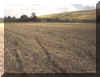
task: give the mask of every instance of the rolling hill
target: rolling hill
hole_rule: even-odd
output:
[[[67,12],[55,14],[52,14],[39,16],[39,18],[47,18],[56,19],[54,18],[59,19],[64,19],[62,20],[67,19],[71,19],[76,20],[74,19],[81,20],[96,20],[96,10],[90,10],[86,11],[81,11]]]

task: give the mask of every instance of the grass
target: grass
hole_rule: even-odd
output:
[[[5,71],[8,72],[14,72],[19,73],[17,72],[36,73],[96,73],[96,24],[94,23],[5,23],[5,65]]]
[[[86,11],[82,11],[68,12],[56,14],[53,14],[40,16],[40,18],[57,18],[70,19],[76,19],[80,20],[78,19],[85,20],[83,19],[88,20],[86,19],[91,20],[96,20],[96,10],[90,10]]]
[[[2,75],[4,71],[4,66],[3,68],[4,64],[4,24],[2,23],[0,23],[0,77]]]

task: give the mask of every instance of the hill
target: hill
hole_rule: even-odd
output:
[[[55,14],[51,14],[47,15],[39,16],[39,18],[47,18],[56,19],[54,18],[58,19],[67,20],[65,19],[73,20],[77,20],[75,19],[80,20],[96,20],[96,10],[90,10],[86,11],[81,11],[67,12]]]

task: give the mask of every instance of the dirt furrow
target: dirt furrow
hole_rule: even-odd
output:
[[[51,58],[51,55],[45,47],[44,45],[43,47],[42,41],[41,43],[39,39],[36,35],[35,38],[35,39],[44,52],[47,57],[48,61],[48,63],[49,63],[53,66],[53,70],[56,72],[61,71],[59,72],[63,72],[61,73],[67,72],[59,66],[54,60],[54,59]]]

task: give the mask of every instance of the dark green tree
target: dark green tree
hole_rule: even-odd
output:
[[[29,19],[27,15],[21,15],[20,20],[23,21],[28,21],[28,19]]]

